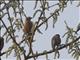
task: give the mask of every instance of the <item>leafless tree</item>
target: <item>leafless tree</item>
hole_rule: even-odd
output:
[[[53,30],[55,27],[55,25],[58,19],[57,19],[60,14],[61,11],[62,13],[67,6],[68,2],[72,2],[71,3],[74,1],[70,0],[58,0],[58,3],[54,4],[55,5],[50,6],[47,0],[35,0],[35,4],[33,8],[35,11],[33,15],[32,19],[36,17],[36,15],[39,11],[40,14],[39,17],[38,17],[33,25],[34,26],[31,26],[29,33],[30,34],[24,33],[23,29],[24,31],[23,27],[24,25],[23,21],[23,17],[28,18],[26,17],[30,17],[27,14],[26,15],[24,9],[26,8],[23,6],[24,2],[24,0],[7,0],[9,1],[4,0],[0,0],[0,33],[3,33],[1,34],[0,35],[1,37],[5,38],[4,40],[8,43],[10,41],[12,41],[12,43],[10,47],[6,49],[8,50],[7,51],[1,52],[0,56],[2,56],[6,54],[7,56],[11,56],[9,55],[14,51],[17,60],[22,60],[21,56],[25,57],[24,58],[24,60],[29,60],[27,59],[33,58],[34,60],[38,59],[36,58],[40,56],[46,55],[46,59],[48,59],[48,55],[53,52],[56,52],[56,48],[54,51],[53,49],[49,51],[47,51],[47,50],[40,53],[36,52],[35,54],[32,48],[32,42],[33,44],[36,40],[34,42],[34,37],[37,30],[40,34],[43,34],[39,28],[44,24],[47,26],[43,29],[45,29],[45,32],[48,28],[48,21],[51,21],[48,19],[53,18],[52,20],[53,22]],[[78,36],[75,32],[73,28],[69,27],[66,22],[65,20],[65,22],[67,30],[67,32],[65,32],[63,37],[65,37],[65,35],[67,35],[66,42],[65,44],[60,45],[57,49],[57,51],[67,47],[69,48],[67,48],[70,54],[72,54],[72,56],[73,56],[78,60],[80,56],[80,35],[78,38]],[[14,33],[17,31],[23,31],[24,34],[23,35],[21,40],[19,41],[17,41],[17,39],[19,36],[18,34],[18,36]],[[58,6],[58,9],[57,7],[53,13],[52,11],[49,17],[46,17],[46,11],[51,11],[48,9],[55,7],[53,6]],[[25,47],[21,46],[23,44],[27,44],[28,47],[27,47],[29,50],[28,54],[25,54],[28,52],[23,48]],[[5,19],[2,19],[6,16],[7,17],[6,21],[10,24],[9,25],[5,23]],[[38,4],[39,1],[40,5],[40,7],[41,8],[37,9],[36,8]],[[13,11],[13,16],[11,16],[11,12],[10,9],[14,10]],[[4,29],[4,32],[1,32],[2,29]],[[60,53],[59,55],[58,53],[58,59],[59,57]],[[80,4],[78,4],[78,8],[79,6]],[[56,57],[57,52],[55,55]],[[71,42],[68,41],[72,40],[71,41]],[[78,32],[80,29],[77,31]]]

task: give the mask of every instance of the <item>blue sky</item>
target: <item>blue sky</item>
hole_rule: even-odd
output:
[[[77,3],[78,2],[73,2],[72,6],[70,3],[68,3],[67,8],[65,8],[63,12],[60,12],[60,17],[59,15],[58,20],[56,24],[55,23],[55,27],[53,30],[52,25],[52,20],[50,19],[48,23],[49,25],[49,27],[47,31],[45,31],[44,27],[45,29],[45,25],[41,26],[40,30],[41,28],[41,31],[45,34],[42,35],[38,33],[35,34],[35,38],[33,39],[37,40],[33,43],[33,49],[36,53],[36,51],[41,52],[43,52],[45,50],[51,50],[52,49],[51,46],[51,40],[52,36],[56,34],[57,33],[59,33],[61,35],[62,43],[65,43],[65,38],[62,38],[63,35],[66,31],[66,29],[64,21],[66,20],[66,22],[67,22],[69,26],[74,28],[75,31],[76,29],[76,27],[79,22],[80,22],[80,17],[79,19],[80,13],[79,11],[80,9],[79,7],[76,7]],[[30,1],[25,1],[24,4],[25,9],[24,9],[28,17],[29,16],[33,16],[33,14],[35,10],[33,10],[34,4],[34,2]],[[65,49],[60,50],[60,58],[57,60],[76,60],[69,54],[68,53],[68,49],[64,48]],[[2,60],[16,60],[13,54],[11,54],[11,56],[6,59],[5,54],[3,57],[2,55]],[[53,58],[54,54],[55,53],[52,53],[48,55],[50,60],[53,60],[54,56]],[[49,10],[51,11],[46,13],[47,15],[48,16],[49,16],[49,12],[50,13],[56,9],[56,7],[54,7]],[[5,46],[3,50],[5,51],[10,44],[10,42],[6,44],[5,45]],[[45,56],[41,56],[36,60],[45,60]],[[38,16],[38,13],[35,18],[31,20],[35,22]],[[49,2],[51,6],[53,3],[56,3],[56,1],[50,1],[51,2]],[[21,32],[17,32],[19,34],[23,34]],[[39,6],[36,7],[39,8]],[[32,60],[34,59],[29,59]],[[6,19],[5,17],[4,19]],[[6,21],[5,23],[7,23]]]

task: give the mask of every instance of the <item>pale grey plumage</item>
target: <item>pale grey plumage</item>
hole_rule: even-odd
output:
[[[58,47],[61,43],[61,39],[59,34],[57,34],[53,36],[52,39],[51,43],[53,51],[54,50],[55,50],[56,45]]]

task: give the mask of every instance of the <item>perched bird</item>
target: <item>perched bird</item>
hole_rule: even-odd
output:
[[[80,22],[77,27],[77,29],[75,33],[77,33],[80,29]]]
[[[1,36],[0,38],[0,54],[1,56],[1,52],[3,48],[4,44],[4,40]],[[1,60],[1,57],[0,59]]]
[[[55,50],[57,46],[58,49],[58,45],[59,47],[61,43],[61,39],[59,34],[57,34],[53,36],[51,42],[51,43],[53,50]]]
[[[33,24],[31,20],[33,18],[29,17],[26,17],[26,19],[24,25],[24,30],[23,28],[24,33],[30,33],[32,28]]]
[[[23,32],[26,33],[28,43],[29,47],[29,52],[27,56],[28,56],[32,53],[33,55],[32,46],[32,42],[34,42],[33,38],[32,40],[33,34],[34,33],[32,33],[34,29],[35,25],[34,24],[31,20],[33,18],[29,17],[26,17],[26,20],[25,20]]]

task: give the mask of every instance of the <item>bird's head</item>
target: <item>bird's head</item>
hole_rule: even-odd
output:
[[[32,18],[33,17],[25,17],[27,18],[25,19],[30,21]]]
[[[56,37],[60,37],[60,35],[58,34],[55,35]]]

